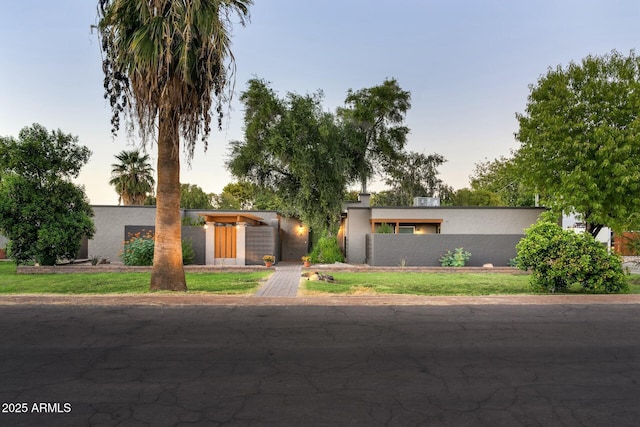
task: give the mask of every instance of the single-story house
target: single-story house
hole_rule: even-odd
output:
[[[274,211],[233,211],[181,209],[181,217],[191,224],[204,220],[204,224],[199,226],[183,226],[182,237],[192,244],[195,255],[195,264],[208,265],[263,265],[263,255],[274,255],[277,261],[299,261],[309,250],[309,231],[298,219],[285,217]],[[93,238],[86,241],[79,258],[94,256],[118,262],[125,241],[137,233],[154,232],[155,216],[155,206],[102,206],[93,206],[95,230]]]
[[[434,202],[411,207],[370,207],[368,194],[362,194],[359,201],[345,204],[338,240],[348,263],[376,266],[440,266],[439,260],[446,251],[462,247],[473,255],[466,265],[479,266],[490,263],[496,266],[506,266],[516,255],[515,246],[524,235],[524,229],[535,223],[545,208],[469,207],[440,207]],[[182,234],[192,245],[195,255],[195,264],[210,265],[261,265],[263,255],[274,255],[277,261],[300,261],[301,257],[310,251],[310,232],[298,219],[284,216],[274,211],[232,211],[181,209],[181,217],[189,223],[204,223],[198,226],[184,226]],[[115,206],[93,205],[95,230],[93,238],[84,240],[78,259],[96,257],[119,263],[124,242],[137,233],[154,232],[155,206]],[[381,233],[383,227],[394,232]]]
[[[419,206],[405,207],[385,207],[369,206],[369,195],[361,193],[359,201],[346,204],[339,235],[339,241],[349,264],[364,263],[373,266],[440,266],[439,260],[447,251],[462,247],[472,254],[467,266],[480,266],[491,263],[495,266],[508,266],[510,260],[517,255],[515,246],[524,235],[524,230],[534,224],[545,208],[477,207],[441,207],[436,203],[414,203]]]

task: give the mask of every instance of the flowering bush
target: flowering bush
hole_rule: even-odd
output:
[[[154,246],[154,241],[152,232],[148,231],[143,235],[139,232],[134,234],[130,239],[124,242],[124,248],[121,254],[122,259],[125,265],[132,266],[149,266],[153,264]]]

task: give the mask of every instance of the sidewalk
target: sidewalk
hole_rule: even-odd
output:
[[[275,272],[262,287],[261,286],[254,295],[256,297],[284,297],[291,298],[296,297],[301,276],[302,267],[299,263],[295,264],[280,263],[275,267]]]

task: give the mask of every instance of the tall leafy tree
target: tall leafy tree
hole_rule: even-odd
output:
[[[247,210],[255,209],[260,210],[280,210],[281,206],[280,201],[273,192],[264,188],[260,188],[256,185],[243,179],[230,183],[225,186],[220,194],[214,195],[216,209]]]
[[[83,189],[75,185],[71,180],[77,177],[82,167],[87,163],[91,153],[87,147],[79,145],[77,137],[63,133],[59,130],[50,132],[41,125],[36,124],[21,129],[18,139],[0,137],[0,229],[9,239],[9,251],[17,264],[35,261],[45,265],[54,265],[59,258],[75,259],[83,236],[92,237],[94,232],[93,213]]]
[[[230,159],[226,164],[232,174],[276,195],[281,200],[280,211],[298,216],[310,226],[322,229],[329,228],[339,220],[343,197],[351,172],[350,165],[340,128],[333,114],[324,111],[321,104],[322,94],[304,95],[289,93],[281,100],[264,80],[253,79],[248,82],[248,88],[240,96],[245,108],[245,140],[231,142]]]
[[[508,158],[503,156],[497,159],[484,161],[476,164],[474,171],[470,178],[471,189],[475,191],[480,191],[494,193],[503,205],[515,207],[534,206],[536,197],[535,190],[528,188],[524,182],[523,173],[516,166],[515,158],[512,157]]]
[[[386,184],[392,188],[390,192],[394,197],[393,205],[400,206],[412,206],[414,197],[438,197],[446,186],[438,176],[437,168],[445,162],[444,157],[438,154],[433,154],[427,155],[423,153],[413,152],[404,153],[397,159],[390,163]]]
[[[516,136],[520,143],[517,160],[529,185],[543,192],[556,209],[580,214],[587,225],[587,230],[595,236],[605,224],[617,230],[640,226],[640,198],[636,197],[640,187],[640,60],[633,51],[627,57],[615,51],[603,56],[588,56],[579,63],[571,63],[567,66],[550,69],[531,87],[525,112],[517,115],[519,130]]]
[[[213,196],[205,192],[202,188],[197,185],[191,184],[181,184],[180,189],[180,207],[186,209],[210,209],[213,207],[212,202]]]
[[[98,25],[104,56],[103,62],[105,95],[113,110],[112,124],[114,133],[119,130],[121,113],[125,113],[133,122],[137,123],[144,140],[157,129],[158,161],[155,249],[150,289],[186,290],[186,281],[182,264],[180,207],[180,138],[184,140],[184,148],[188,159],[192,159],[197,140],[201,136],[206,150],[210,127],[212,106],[216,109],[219,128],[222,120],[223,107],[233,92],[230,86],[235,68],[230,39],[233,15],[237,17],[242,25],[247,21],[252,0],[98,0],[98,8],[100,20]]]
[[[409,128],[404,125],[406,114],[411,106],[409,92],[403,90],[395,79],[387,79],[380,85],[355,91],[350,89],[345,100],[345,107],[338,110],[338,114],[344,125],[345,136],[348,142],[349,154],[357,177],[362,185],[362,192],[367,193],[367,183],[374,175],[376,171],[388,171],[392,163],[398,159],[404,150],[409,132]]]
[[[447,204],[451,206],[504,206],[505,204],[498,194],[484,189],[477,189],[461,188],[454,192],[451,196]]]
[[[116,155],[117,163],[112,164],[111,179],[109,183],[114,186],[119,197],[118,204],[142,206],[149,195],[153,195],[155,182],[153,175],[153,169],[149,161],[149,156],[146,154],[142,154],[137,150],[123,151]]]

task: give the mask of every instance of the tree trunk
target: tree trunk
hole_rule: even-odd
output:
[[[178,121],[172,116],[171,107],[160,108],[159,116],[157,175],[158,173],[157,189],[154,256],[150,290],[164,290],[187,291],[186,282],[182,260],[180,202],[180,167],[179,132]]]

